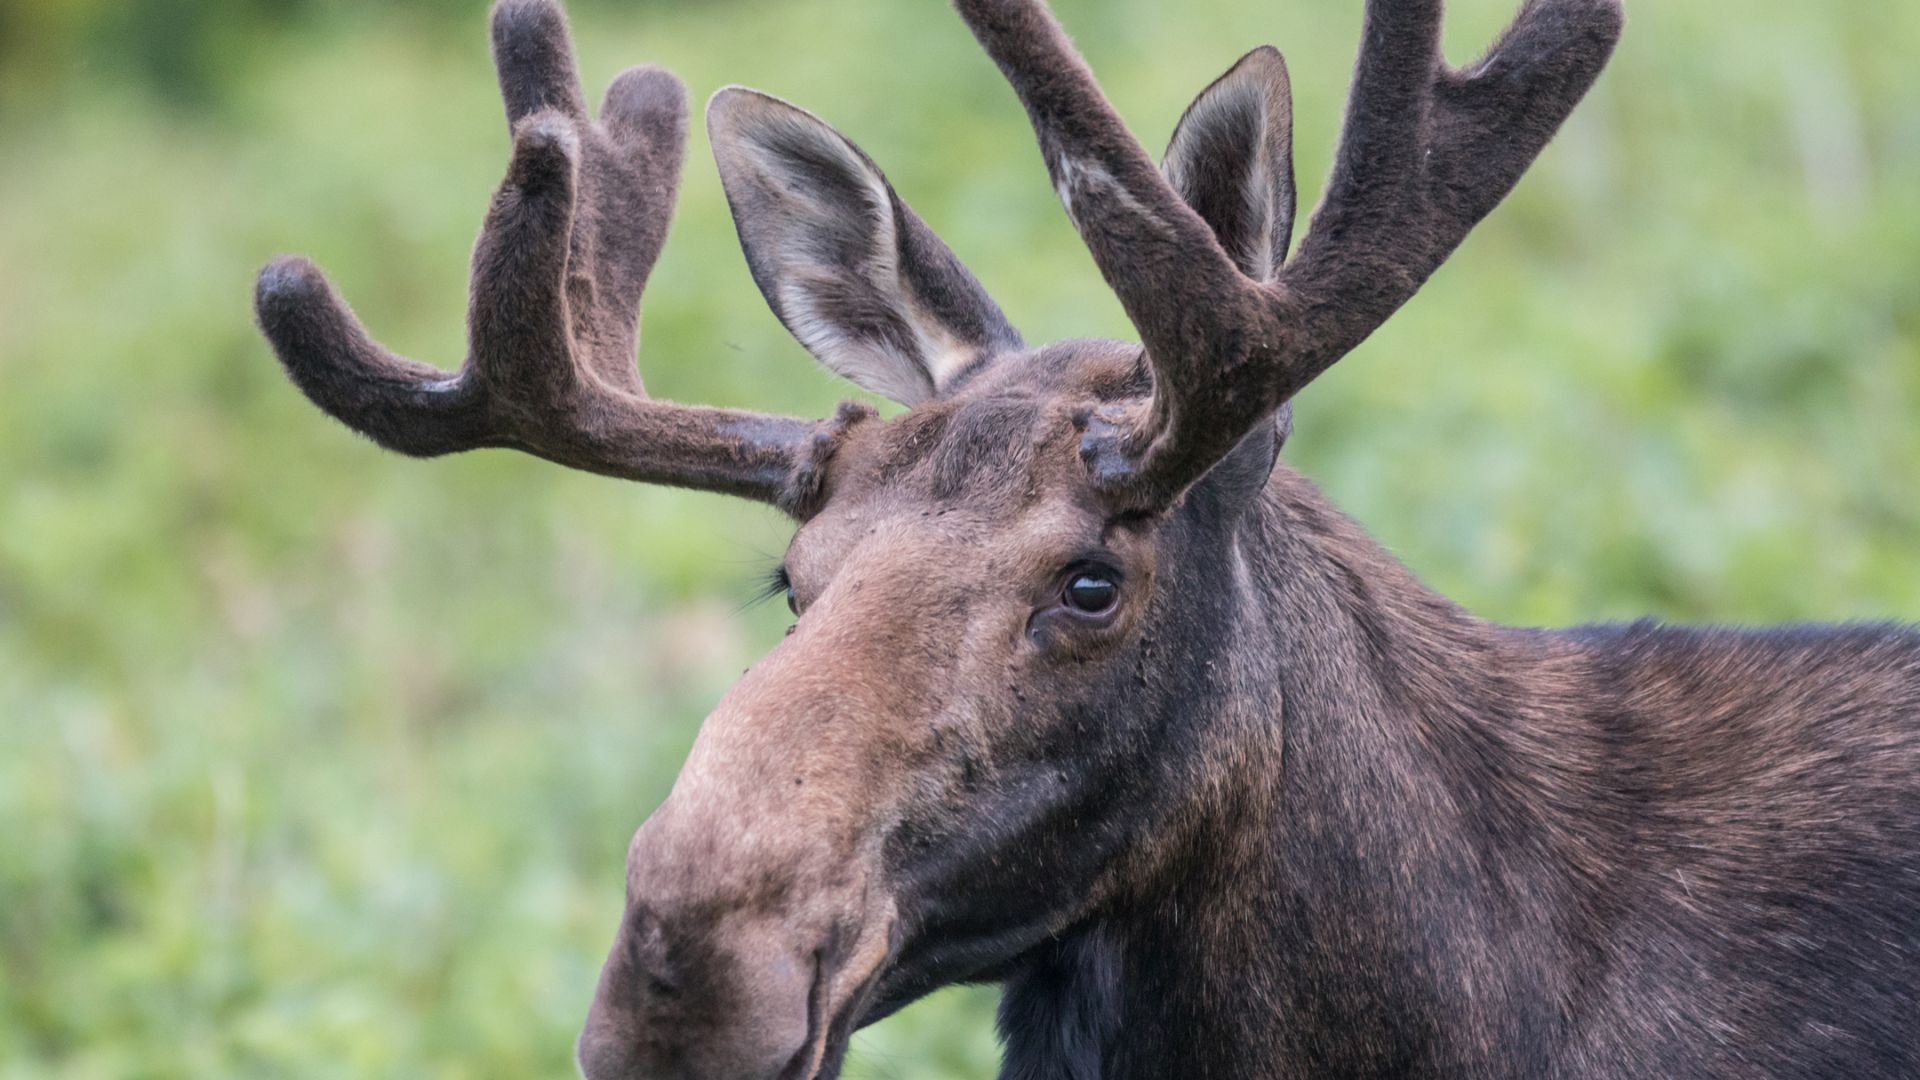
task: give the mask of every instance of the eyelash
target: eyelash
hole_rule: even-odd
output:
[[[783,599],[793,586],[784,565],[776,565],[759,575],[754,592],[745,606],[750,609],[776,599]]]

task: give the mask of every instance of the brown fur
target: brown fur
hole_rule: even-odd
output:
[[[501,0],[493,15],[495,60],[515,146],[507,177],[495,196],[473,256],[468,359],[457,376],[395,355],[375,343],[311,262],[294,256],[277,259],[259,274],[256,317],[289,374],[316,405],[388,449],[422,457],[484,447],[512,447],[573,467],[629,479],[712,490],[798,508],[811,497],[824,444],[851,414],[823,423],[651,401],[634,366],[639,299],[662,246],[678,188],[685,141],[686,91],[672,74],[649,65],[628,70],[611,83],[597,124],[587,118],[562,11],[553,0]]]
[[[914,407],[884,424],[856,406],[821,424],[648,402],[631,367],[634,309],[662,237],[684,133],[679,84],[646,68],[617,80],[599,126],[585,120],[559,10],[546,0],[503,0],[494,26],[516,155],[476,250],[470,360],[454,380],[377,349],[307,263],[278,262],[261,276],[260,320],[295,380],[322,407],[388,447],[419,454],[512,445],[579,467],[777,501],[801,522],[783,563],[797,623],[708,717],[673,792],[632,839],[623,918],[578,1048],[589,1078],[802,1079],[835,1075],[852,1030],[954,981],[1001,982],[1005,1080],[1158,1080],[1165,1077],[1890,1077],[1920,1075],[1920,632],[1898,626],[1685,631],[1646,624],[1551,631],[1495,627],[1432,593],[1277,459],[1291,394],[1386,319],[1509,189],[1600,70],[1621,25],[1612,0],[1531,0],[1485,61],[1456,73],[1438,60],[1439,0],[1373,0],[1330,194],[1290,259],[1294,201],[1285,63],[1258,49],[1195,100],[1159,170],[1140,152],[1039,0],[957,0],[960,12],[1015,85],[1071,213],[1147,345],[1076,340],[1029,350],[979,285],[853,144],[812,115],[751,91],[725,90],[708,112],[717,159],[754,277],[781,318],[825,364]],[[1091,574],[1115,585],[1111,610],[1076,610],[1069,583]]]
[[[1040,0],[956,0],[956,6],[1026,105],[1052,176],[1098,265],[1141,335],[1156,374],[1152,404],[1109,410],[1091,428],[1086,452],[1097,483],[1121,511],[1165,508],[1251,429],[1367,336],[1409,298],[1476,224],[1508,193],[1599,74],[1621,30],[1618,0],[1531,0],[1487,57],[1463,70],[1448,70],[1440,55],[1441,0],[1369,2],[1344,132],[1325,196],[1299,254],[1270,282],[1241,272],[1203,218],[1164,179],[1107,103],[1091,73]]]

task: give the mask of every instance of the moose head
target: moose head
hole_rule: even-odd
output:
[[[1250,866],[1257,837],[1228,825],[1286,816],[1273,788],[1284,718],[1313,703],[1288,699],[1287,669],[1349,662],[1275,607],[1259,583],[1283,573],[1288,534],[1346,528],[1308,506],[1307,483],[1278,463],[1294,395],[1383,323],[1508,192],[1597,76],[1621,29],[1615,0],[1531,0],[1486,58],[1459,70],[1440,59],[1441,0],[1369,0],[1347,119],[1326,193],[1297,252],[1288,71],[1275,49],[1251,51],[1193,101],[1158,167],[1128,132],[1041,0],[956,0],[956,7],[1029,112],[1054,187],[1142,340],[1026,344],[985,290],[856,146],[811,113],[749,89],[720,90],[706,114],[721,175],[753,278],[792,335],[832,371],[910,408],[891,421],[856,403],[818,421],[669,403],[649,398],[634,367],[639,299],[662,246],[680,177],[687,111],[682,84],[657,67],[622,73],[593,120],[578,86],[564,19],[554,0],[502,0],[493,14],[494,53],[513,136],[512,159],[474,250],[466,364],[453,376],[381,349],[309,262],[286,257],[259,275],[256,314],[287,372],[316,405],[385,448],[420,457],[506,446],[608,476],[748,497],[778,506],[798,523],[779,573],[796,618],[791,633],[732,688],[710,714],[670,795],[632,838],[622,918],[577,1053],[588,1077],[804,1078],[834,1075],[853,1029],[956,981],[1048,979],[1035,957],[1112,910],[1164,910],[1176,877]]]

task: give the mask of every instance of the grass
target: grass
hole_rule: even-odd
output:
[[[281,249],[313,253],[396,349],[451,365],[459,351],[466,248],[506,150],[477,4],[356,5],[268,23],[205,62],[212,98],[181,100],[75,51],[38,58],[49,76],[0,100],[0,854],[0,1078],[560,1076],[619,910],[625,840],[664,792],[701,716],[734,675],[783,630],[780,607],[739,607],[786,534],[773,513],[704,496],[620,485],[499,452],[422,465],[382,454],[325,421],[287,386],[248,322],[250,273]],[[1435,584],[1486,616],[1527,624],[1638,616],[1737,622],[1920,616],[1920,7],[1752,2],[1631,6],[1628,38],[1605,80],[1521,189],[1390,326],[1302,398],[1289,457]],[[1013,99],[944,5],[849,1],[593,4],[575,18],[583,64],[595,89],[629,62],[665,62],[702,95],[737,79],[795,98],[861,141],[1036,339],[1128,331],[1054,202]],[[1335,135],[1360,5],[1061,0],[1058,7],[1138,131],[1157,146],[1194,92],[1256,42],[1279,43],[1294,68],[1302,193],[1310,205]],[[678,399],[820,414],[852,390],[817,371],[765,310],[740,259],[702,136],[696,135],[677,227],[648,298],[642,364],[654,393]],[[850,1077],[991,1076],[991,991],[943,993],[862,1036]],[[1509,13],[1508,0],[1457,0],[1449,54],[1468,58]]]

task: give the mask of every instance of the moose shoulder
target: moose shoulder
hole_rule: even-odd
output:
[[[781,570],[796,624],[708,717],[672,793],[632,839],[625,908],[577,1053],[591,1079],[805,1080],[836,1075],[852,1031],[947,983],[1001,982],[1006,1080],[1373,1076],[1542,1077],[1892,1077],[1920,1075],[1920,634],[1901,626],[1682,631],[1649,624],[1548,631],[1496,627],[1433,594],[1279,460],[1296,392],[1370,335],[1507,193],[1602,69],[1622,26],[1615,0],[1530,0],[1485,59],[1456,71],[1439,58],[1440,0],[1369,0],[1345,130],[1325,194],[1296,253],[1287,68],[1273,49],[1253,51],[1194,101],[1157,167],[1127,132],[1041,0],[957,0],[956,7],[1029,112],[1054,186],[1143,341],[1027,345],[984,289],[854,145],[810,113],[749,90],[722,90],[707,113],[721,175],[753,277],[794,337],[835,372],[911,407],[892,421],[856,405],[818,422],[652,400],[633,367],[639,299],[667,229],[685,140],[686,94],[672,75],[645,67],[617,78],[594,121],[577,86],[563,14],[551,0],[502,0],[493,38],[515,151],[474,253],[468,360],[455,376],[380,349],[308,262],[281,259],[260,275],[258,319],[293,379],[320,407],[386,447],[419,456],[506,446],[609,475],[750,497],[781,506],[799,523]]]

